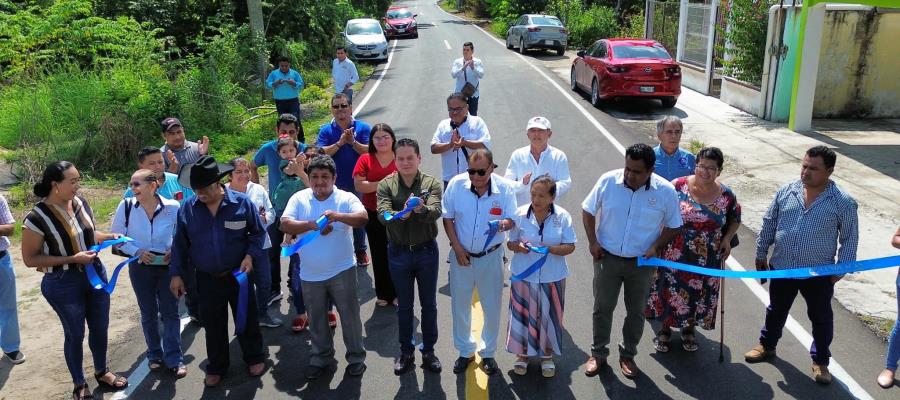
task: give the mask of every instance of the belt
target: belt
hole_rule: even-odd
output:
[[[59,266],[47,267],[40,269],[39,268],[39,272],[44,272],[42,273],[48,274],[53,273],[59,271],[63,271],[71,269],[68,265],[64,265],[66,266]],[[82,265],[77,265],[74,269],[78,270],[80,272],[84,272],[84,266]]]
[[[636,261],[638,257],[622,257],[608,251],[607,249],[603,248],[604,254],[605,252],[604,256],[608,255],[617,258],[628,261]]]
[[[468,253],[469,257],[478,258],[484,257],[485,256],[491,253],[496,250],[500,247],[502,243],[498,243],[482,252],[476,253],[472,253],[470,252]]]
[[[393,243],[389,243],[391,247],[397,250],[401,250],[409,252],[415,252],[422,249],[431,247],[436,244],[434,240],[430,240],[425,242],[413,245],[402,245]]]

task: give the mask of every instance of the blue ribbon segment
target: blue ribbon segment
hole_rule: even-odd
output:
[[[239,286],[239,291],[237,309],[237,316],[235,322],[235,335],[240,335],[244,333],[246,326],[248,305],[249,303],[249,280],[246,272],[237,269],[232,272]]]
[[[769,279],[805,278],[834,275],[842,275],[848,273],[894,267],[900,265],[900,256],[891,256],[886,257],[816,266],[805,266],[797,268],[760,271],[736,271],[724,269],[707,268],[656,258],[650,258],[638,257],[638,267],[662,267],[715,277],[728,278]]]
[[[88,249],[91,251],[99,252],[106,248],[120,244],[133,241],[133,239],[129,237],[125,236],[121,236],[116,239],[107,240],[97,245],[92,246]]]
[[[386,211],[382,214],[385,221],[390,221],[396,218],[400,218],[413,211],[418,206],[422,205],[422,200],[417,197],[413,197],[409,199],[405,208],[396,214],[392,214]]]
[[[119,274],[124,267],[140,258],[139,256],[134,256],[118,264],[115,268],[112,275],[106,283],[100,277],[97,271],[98,266],[94,263],[88,264],[85,268],[88,279],[93,288],[97,290],[103,290],[111,295],[115,288]],[[97,245],[92,246],[88,249],[91,251],[99,252],[106,248],[134,240],[125,236],[118,237],[120,238],[105,241]]]
[[[289,257],[299,251],[301,247],[303,247],[317,238],[321,235],[321,231],[328,225],[328,219],[324,214],[316,220],[317,230],[309,232],[292,245],[288,246],[282,247],[281,252],[281,257]]]
[[[484,243],[483,247],[482,252],[486,251],[489,245],[497,234],[499,230],[499,224],[500,220],[492,220],[488,222],[488,228],[484,233],[487,237]]]
[[[518,274],[513,275],[510,277],[511,281],[519,281],[524,279],[533,274],[542,268],[546,261],[549,254],[549,248],[545,246],[537,247],[533,246],[530,244],[524,244],[530,251],[535,253],[542,254],[542,256],[524,271]]]

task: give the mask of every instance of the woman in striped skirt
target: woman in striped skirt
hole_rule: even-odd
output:
[[[519,375],[526,375],[529,357],[540,357],[542,376],[549,377],[556,375],[552,355],[561,355],[561,342],[562,338],[565,280],[569,273],[565,257],[574,251],[576,238],[571,216],[566,210],[554,204],[556,185],[552,178],[543,175],[531,183],[531,204],[520,206],[516,213],[516,228],[510,232],[507,247],[515,253],[509,266],[512,277],[510,296],[510,317],[506,350],[517,355],[513,371]]]

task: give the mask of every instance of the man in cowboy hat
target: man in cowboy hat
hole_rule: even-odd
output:
[[[200,317],[204,322],[208,362],[204,384],[215,387],[227,371],[229,363],[229,346],[227,305],[231,305],[235,314],[246,313],[245,331],[237,335],[250,376],[263,374],[267,356],[258,324],[257,308],[252,285],[247,285],[247,306],[245,310],[238,310],[239,284],[232,272],[237,269],[248,274],[252,271],[253,265],[268,261],[262,248],[266,233],[255,206],[246,195],[227,189],[219,180],[233,170],[231,166],[217,163],[213,157],[203,155],[196,163],[185,165],[180,171],[178,179],[181,184],[192,189],[196,195],[186,201],[179,211],[170,263],[171,290],[176,297],[184,295],[186,290],[182,276],[189,273],[191,268],[196,268],[196,284],[198,293]]]

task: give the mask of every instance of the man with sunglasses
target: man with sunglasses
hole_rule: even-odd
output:
[[[359,195],[355,188],[352,174],[359,156],[368,152],[371,127],[363,121],[354,119],[350,100],[344,93],[338,93],[333,96],[331,103],[331,110],[334,118],[330,123],[322,126],[318,134],[317,144],[324,153],[332,157],[336,166],[336,181],[335,186],[339,189]],[[364,228],[353,228],[354,249],[356,256],[357,266],[363,267],[369,264],[367,253],[366,238]]]
[[[466,98],[463,94],[458,92],[450,95],[447,99],[447,103],[449,118],[441,121],[438,125],[431,142],[431,154],[440,154],[442,161],[442,179],[446,190],[449,181],[455,176],[466,171],[469,166],[468,161],[470,153],[476,149],[489,149],[491,144],[491,137],[487,126],[481,118],[470,114]]]
[[[496,167],[490,149],[474,149],[469,158],[466,172],[452,178],[446,188],[442,201],[442,213],[444,228],[451,244],[449,280],[452,300],[453,328],[454,345],[460,354],[453,367],[454,374],[462,373],[474,359],[477,342],[471,338],[471,312],[473,291],[476,287],[484,314],[484,323],[481,339],[486,346],[478,352],[482,358],[481,369],[488,375],[494,375],[499,369],[494,359],[497,344],[504,278],[502,245],[507,231],[515,226],[513,220],[517,207],[515,193],[503,177],[492,174]]]

